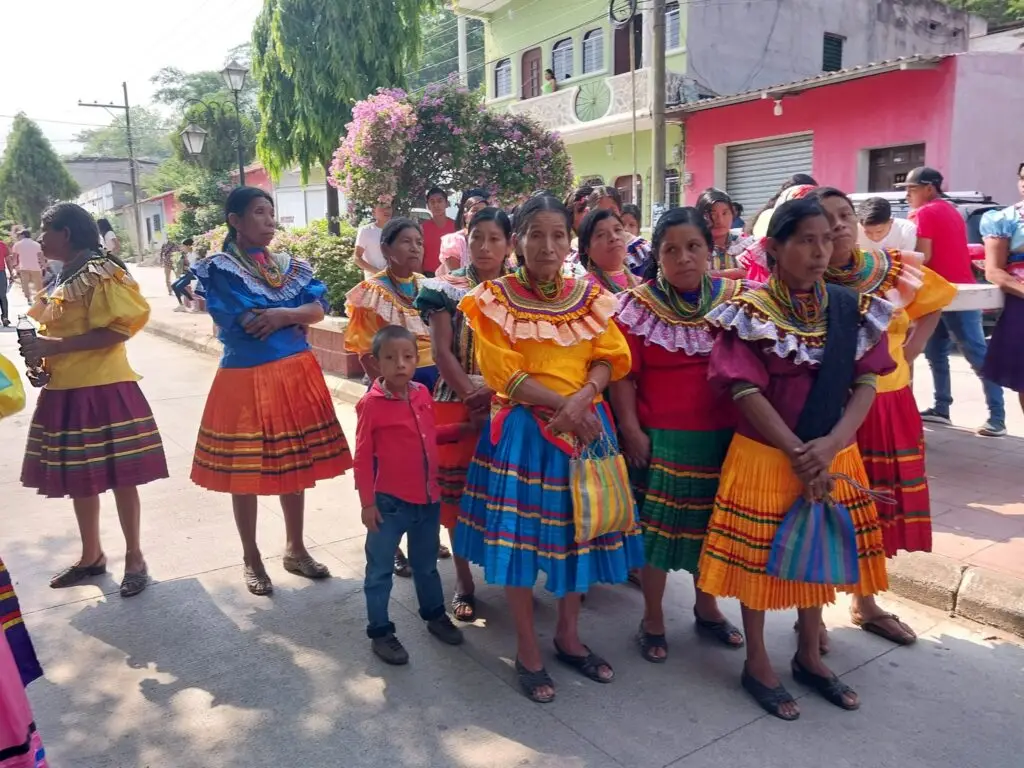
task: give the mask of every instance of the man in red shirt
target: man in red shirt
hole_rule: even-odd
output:
[[[446,214],[448,199],[446,193],[438,187],[433,187],[428,191],[426,201],[427,207],[431,214],[431,219],[422,222],[424,252],[423,263],[423,271],[426,276],[433,277],[440,265],[440,252],[442,236],[455,232],[455,224]]]
[[[943,177],[939,171],[928,167],[918,167],[909,172],[904,183],[897,186],[906,188],[908,202],[911,208],[910,218],[917,226],[917,250],[924,254],[927,266],[952,283],[975,284],[968,247],[966,224],[959,210],[946,199],[942,191]],[[952,402],[949,356],[953,343],[957,344],[979,378],[987,350],[980,310],[943,312],[939,325],[925,346],[925,355],[932,371],[936,405],[921,412],[922,419],[931,423],[951,424],[950,409]],[[990,418],[977,432],[983,436],[1000,437],[1006,434],[1003,390],[995,383],[981,378]]]

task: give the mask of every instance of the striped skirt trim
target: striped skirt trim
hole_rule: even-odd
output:
[[[9,645],[21,678],[21,685],[26,686],[44,675],[23,619],[19,603],[10,574],[1,558],[0,560],[0,623],[4,637]]]
[[[221,368],[217,373],[208,398],[198,436],[191,477],[196,484],[211,490],[240,495],[279,495],[299,492],[322,480],[340,475],[352,466],[352,457],[318,363],[309,351],[253,368]]]
[[[900,390],[878,394],[868,415],[857,434],[857,441],[872,488],[895,496],[896,504],[877,504],[877,511],[881,523],[886,555],[891,557],[900,551],[932,551],[932,526],[929,489],[926,470],[923,426],[912,390],[907,387]]]
[[[479,435],[466,435],[457,442],[438,445],[438,480],[440,492],[441,512],[441,524],[452,531],[457,523],[460,504],[466,485],[468,468],[474,454]],[[468,408],[462,403],[455,401],[434,403],[435,423],[439,426],[466,423],[470,421]]]
[[[735,435],[727,455],[699,566],[699,588],[716,596],[738,598],[746,607],[757,610],[815,607],[834,602],[837,588],[827,585],[785,581],[768,575],[766,569],[774,536],[786,513],[803,491],[802,484],[793,472],[789,461],[781,451],[740,435]],[[870,596],[888,588],[882,533],[875,506],[864,494],[845,482],[836,482],[834,498],[849,508],[856,532],[861,583],[839,586],[840,591]],[[868,481],[857,449],[854,444],[838,452],[830,471],[847,475],[865,486]]]

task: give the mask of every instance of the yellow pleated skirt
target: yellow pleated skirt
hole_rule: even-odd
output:
[[[886,590],[888,586],[882,531],[874,503],[863,493],[844,481],[837,481],[833,496],[850,510],[857,535],[860,581],[856,584],[834,586],[782,580],[769,575],[766,570],[773,538],[787,512],[804,490],[784,452],[737,434],[731,443],[725,462],[699,565],[699,588],[718,597],[736,597],[746,607],[757,610],[773,610],[814,607],[834,602],[837,590],[867,596]],[[852,445],[837,453],[830,471],[847,475],[866,488],[869,484],[857,446]]]

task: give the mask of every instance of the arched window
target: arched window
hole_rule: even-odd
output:
[[[670,2],[665,7],[665,20],[666,50],[673,50],[681,47],[680,24],[680,7],[678,2]]]
[[[512,95],[512,67],[510,59],[505,59],[498,61],[495,67],[494,93],[496,98],[506,97]]]
[[[573,77],[573,42],[572,38],[565,38],[555,43],[552,50],[552,66],[557,82],[566,79]]]
[[[585,74],[601,71],[604,67],[604,52],[603,29],[598,28],[588,31],[583,38],[583,51],[582,72]]]

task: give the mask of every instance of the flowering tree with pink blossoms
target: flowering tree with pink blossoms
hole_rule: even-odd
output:
[[[572,184],[571,162],[562,140],[528,117],[490,111],[485,107],[481,96],[462,87],[455,78],[441,85],[431,85],[421,94],[408,94],[396,89],[381,90],[355,105],[346,135],[335,154],[331,169],[333,182],[340,187],[351,209],[360,214],[380,203],[391,203],[397,212],[409,211],[433,185],[456,191],[476,187],[487,189],[502,205],[516,205],[538,189],[547,189],[562,196]]]

